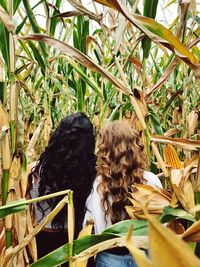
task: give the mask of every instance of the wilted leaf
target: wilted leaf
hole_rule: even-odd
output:
[[[101,18],[101,15],[98,15],[92,12],[86,8],[81,4],[82,3],[76,0],[68,0],[69,3],[77,10],[85,15],[86,15],[90,18],[95,20],[95,21],[99,22]]]
[[[191,139],[178,138],[174,138],[166,137],[158,135],[153,135],[152,134],[151,139],[153,142],[157,142],[169,144],[179,147],[186,150],[195,150],[195,151],[199,149],[200,147],[200,141],[190,140]]]
[[[148,216],[149,224],[149,239],[150,253],[152,260],[154,266],[159,267],[195,267],[200,267],[200,260],[194,255],[192,251],[185,242],[178,238],[174,232],[167,228],[162,225],[155,219],[151,216]]]
[[[193,67],[199,63],[197,58],[190,52],[188,48],[181,43],[177,37],[173,35],[173,33],[162,25],[155,21],[154,19],[141,16],[137,15],[131,15],[126,8],[122,3],[116,0],[112,1],[108,0],[95,0],[95,1],[108,6],[115,9],[124,15],[129,21],[143,32],[151,39],[155,42],[157,42],[168,48],[174,52],[175,54],[192,67]]]
[[[188,242],[200,242],[200,220],[196,222],[191,226],[181,235],[182,239]]]
[[[149,214],[152,214],[159,215],[163,213],[163,209],[164,207],[169,205],[171,200],[171,198],[170,194],[166,191],[160,188],[156,188],[148,185],[134,185],[136,186],[132,186],[132,193],[130,193],[131,197],[129,199],[132,205],[133,206],[127,206],[125,207],[127,212],[131,218],[135,218],[144,219],[145,217],[144,212],[144,208],[145,206]]]
[[[156,145],[154,142],[151,142],[152,149],[155,156],[157,160],[158,164],[158,168],[161,168],[165,177],[168,177],[169,176],[168,171],[166,167],[166,165],[162,158]]]

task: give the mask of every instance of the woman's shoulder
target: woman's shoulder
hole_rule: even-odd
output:
[[[97,186],[101,183],[102,179],[102,176],[100,175],[96,177],[94,183],[95,186]]]
[[[158,177],[153,173],[148,171],[144,171],[144,179],[147,181],[146,184],[152,186],[157,186],[161,188],[162,188],[162,185]]]

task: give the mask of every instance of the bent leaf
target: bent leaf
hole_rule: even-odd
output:
[[[153,264],[153,266],[172,267],[200,267],[200,260],[194,255],[192,251],[186,243],[177,237],[175,233],[171,230],[165,227],[159,223],[156,219],[151,216],[148,216],[149,224],[149,238],[150,252]]]
[[[117,241],[120,237],[124,239],[127,234],[128,230],[131,226],[135,229],[132,233],[133,237],[132,237],[134,241],[134,237],[139,239],[144,237],[144,235],[147,235],[147,227],[148,223],[143,221],[127,220],[126,220],[113,225],[101,233],[103,234],[87,236],[80,239],[74,241],[74,255],[77,255],[83,252],[91,247],[96,245],[99,244],[98,248],[102,245],[100,243],[113,239],[113,243],[117,245]],[[35,262],[30,265],[32,267],[36,267],[57,266],[67,261],[67,257],[69,256],[69,244],[65,244],[42,258]]]
[[[154,20],[155,19],[145,17],[143,16],[135,15],[131,15],[125,6],[120,2],[116,0],[112,1],[108,0],[94,0],[97,2],[115,9],[124,15],[130,22],[144,33],[152,40],[155,42],[159,43],[166,47],[172,51],[179,57],[188,64],[192,67],[195,67],[199,62],[197,58],[191,53],[187,47],[183,45],[175,35],[169,30],[159,23]]]
[[[109,72],[101,66],[96,63],[91,59],[90,58],[71,46],[64,42],[46,35],[40,34],[33,34],[23,37],[20,38],[23,40],[29,40],[42,41],[48,45],[53,47],[57,49],[71,57],[76,60],[83,65],[88,68],[92,71],[97,72],[104,76],[105,77],[115,86],[121,90],[126,94],[130,93],[121,81],[115,77]]]
[[[185,210],[177,208],[175,209],[168,206],[164,208],[163,213],[160,218],[160,221],[163,223],[169,222],[169,221],[177,219],[184,219],[190,221],[195,222],[196,220],[193,216],[185,211]]]
[[[198,141],[182,138],[174,138],[166,137],[158,135],[152,135],[151,137],[151,141],[155,142],[159,142],[161,143],[170,144],[179,147],[186,150],[195,150],[195,151],[199,149],[200,147],[200,141]]]

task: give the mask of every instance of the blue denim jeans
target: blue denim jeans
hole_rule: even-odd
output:
[[[130,254],[124,255],[118,255],[105,252],[100,252],[102,253],[97,254],[96,261],[96,267],[137,267],[137,266],[133,258]]]

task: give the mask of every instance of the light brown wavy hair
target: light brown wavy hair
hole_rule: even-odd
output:
[[[102,196],[101,204],[105,213],[105,219],[108,214],[110,215],[112,224],[127,218],[128,216],[125,210],[125,205],[130,204],[128,198],[129,186],[135,183],[144,183],[143,173],[147,163],[147,159],[144,151],[144,147],[140,140],[138,135],[126,122],[120,121],[115,121],[106,125],[100,134],[99,141],[99,148],[97,160],[97,171],[99,176],[101,174],[102,180],[98,187],[98,190]],[[112,199],[112,203],[110,203],[110,199]]]

